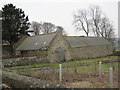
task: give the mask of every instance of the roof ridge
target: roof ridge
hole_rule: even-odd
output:
[[[80,37],[91,38],[102,38],[104,37],[100,37],[90,36],[63,36],[66,37]]]
[[[35,35],[29,37],[32,37],[44,35],[52,34],[58,32],[56,31],[54,32],[48,33]]]

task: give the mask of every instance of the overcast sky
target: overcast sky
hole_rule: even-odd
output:
[[[84,33],[82,32],[76,32],[75,29],[72,24],[73,22],[73,16],[74,12],[78,11],[80,9],[88,9],[90,5],[96,5],[100,6],[101,9],[109,19],[111,22],[112,20],[115,29],[115,33],[117,36],[118,32],[118,0],[94,0],[94,3],[93,0],[75,0],[0,0],[0,11],[3,6],[4,5],[10,3],[14,4],[17,8],[22,8],[23,11],[25,11],[25,14],[28,15],[30,22],[34,21],[41,22],[41,21],[50,22],[56,25],[57,26],[61,26],[66,30],[68,34],[73,36],[74,35],[84,35]]]

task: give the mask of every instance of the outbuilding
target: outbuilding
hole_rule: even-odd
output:
[[[113,48],[111,43],[107,40],[102,37],[90,37],[72,36],[63,36],[61,31],[59,29],[58,31],[46,34],[42,34],[38,35],[30,36],[25,37],[23,41],[23,38],[19,40],[16,44],[17,45],[15,49],[15,53],[16,55],[27,56],[36,56],[43,57],[41,56],[47,57],[48,61],[51,62],[62,62],[71,60],[75,60],[87,58],[91,58],[100,57],[112,54]]]

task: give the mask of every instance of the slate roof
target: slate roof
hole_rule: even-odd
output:
[[[107,44],[111,44],[109,41],[101,37],[87,37],[73,36],[65,36],[65,38],[71,46],[72,47],[80,47],[87,46],[100,45]]]
[[[41,35],[29,36],[15,49],[18,50],[32,50],[47,49],[49,46],[51,41],[52,41],[56,34],[56,32],[52,32],[54,33],[45,34]],[[107,44],[111,44],[109,41],[101,37],[87,37],[73,36],[64,36],[64,37],[68,43],[69,43],[71,47],[80,47],[87,46],[100,45]]]
[[[55,32],[53,33],[45,34],[32,36],[28,36],[16,49],[17,50],[36,50],[43,49],[47,49],[50,43],[56,34]]]

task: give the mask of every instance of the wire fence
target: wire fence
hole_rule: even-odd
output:
[[[101,61],[101,66],[99,62],[90,62],[78,63],[74,63],[67,65],[66,64],[56,65],[39,66],[23,67],[19,68],[15,68],[15,67],[8,70],[11,70],[17,73],[28,76],[37,78],[39,79],[51,81],[56,83],[60,83],[71,87],[80,88],[109,88],[111,84],[113,89],[113,87],[117,88],[118,86],[118,64],[120,61],[120,60],[103,60],[105,61]],[[112,72],[109,71],[109,67],[110,69],[112,66]]]

